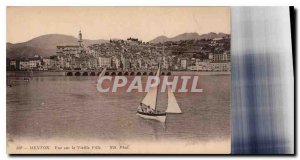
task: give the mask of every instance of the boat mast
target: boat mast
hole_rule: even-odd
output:
[[[157,87],[157,91],[155,92],[157,92],[156,96],[157,94],[156,98],[156,100],[155,111],[157,111],[157,107],[156,107],[158,104],[157,100],[158,102],[158,98],[157,97],[159,96],[158,93],[159,94],[158,90],[159,92],[159,88],[160,82]],[[158,79],[160,76],[160,62],[158,62]],[[164,42],[163,45],[163,54],[161,55],[164,55]]]
[[[158,99],[157,96],[158,98],[158,92],[159,94],[158,89],[159,91],[159,86],[160,82],[157,87],[156,93],[157,91],[156,96],[156,100],[155,111],[157,111],[157,107],[156,106],[158,105],[158,101],[157,103]],[[158,72],[157,70],[158,74],[158,79],[160,76],[160,66],[158,63]]]
[[[158,97],[157,99],[159,92],[159,90],[160,82],[157,87],[156,94],[156,100],[155,107],[155,111],[157,111],[157,107],[158,103],[157,100],[158,102]],[[157,74],[158,72],[158,79],[160,76],[160,62],[158,62],[158,69]],[[164,54],[164,42],[163,44],[163,56]]]

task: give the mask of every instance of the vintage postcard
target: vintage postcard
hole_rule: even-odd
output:
[[[230,103],[231,66],[230,47],[230,7],[225,7],[7,7],[6,94],[7,154],[229,154],[231,150]]]

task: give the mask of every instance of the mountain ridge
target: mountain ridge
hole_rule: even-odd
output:
[[[153,43],[160,43],[168,41],[172,41],[189,40],[194,40],[207,39],[222,38],[227,36],[230,35],[225,33],[219,32],[220,33],[211,32],[206,34],[202,34],[200,35],[196,32],[191,32],[189,33],[185,33],[172,37],[169,38],[169,37],[162,35],[157,37],[150,41],[148,42]]]
[[[34,56],[36,54],[40,55],[43,57],[48,57],[55,54],[56,52],[56,46],[65,45],[78,45],[78,40],[76,37],[68,35],[60,34],[45,34],[47,35],[42,35],[34,38],[25,42],[17,43],[13,43],[7,42],[6,45],[6,52],[7,58],[26,58]],[[85,45],[89,45],[97,43],[104,43],[109,41],[107,40],[101,39],[95,40],[83,39],[84,46]]]

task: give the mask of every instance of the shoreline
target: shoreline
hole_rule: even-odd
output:
[[[6,71],[6,77],[28,77],[28,76],[33,77],[37,77],[56,76],[67,76],[67,73],[70,72],[93,72],[98,73],[102,71],[96,71],[98,70],[92,71],[79,70],[77,71],[62,70],[58,70],[56,71],[34,71],[30,72],[26,71]],[[171,76],[177,75],[178,76],[184,76],[191,75],[189,76],[198,75],[231,75],[231,72],[229,71],[220,71],[216,72],[210,71],[169,71],[167,72],[171,72]],[[107,72],[126,72],[124,71],[110,70]],[[97,76],[97,74],[93,75],[87,75],[90,76]],[[136,72],[138,71],[134,71],[132,72]],[[82,76],[84,75],[79,75]],[[73,76],[75,76],[74,74]],[[128,76],[130,76],[129,74]]]

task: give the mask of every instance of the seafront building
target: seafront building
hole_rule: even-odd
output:
[[[33,69],[31,70],[35,69],[38,70],[42,65],[42,57],[38,56],[40,55],[36,55],[32,58],[29,58],[29,69]]]
[[[100,57],[98,58],[99,66],[99,67],[106,68],[104,67],[111,68],[112,60],[110,57]]]
[[[221,62],[213,62],[211,63],[212,71],[231,71],[231,67],[230,62],[223,62],[219,61]]]
[[[185,70],[187,69],[187,59],[182,59],[180,60],[181,68]]]
[[[24,60],[20,60],[19,66],[20,70],[29,70],[30,69],[29,64],[29,60],[27,59],[22,59]]]
[[[224,54],[213,54],[213,61],[230,61],[230,54],[229,54],[226,52],[222,53]]]

